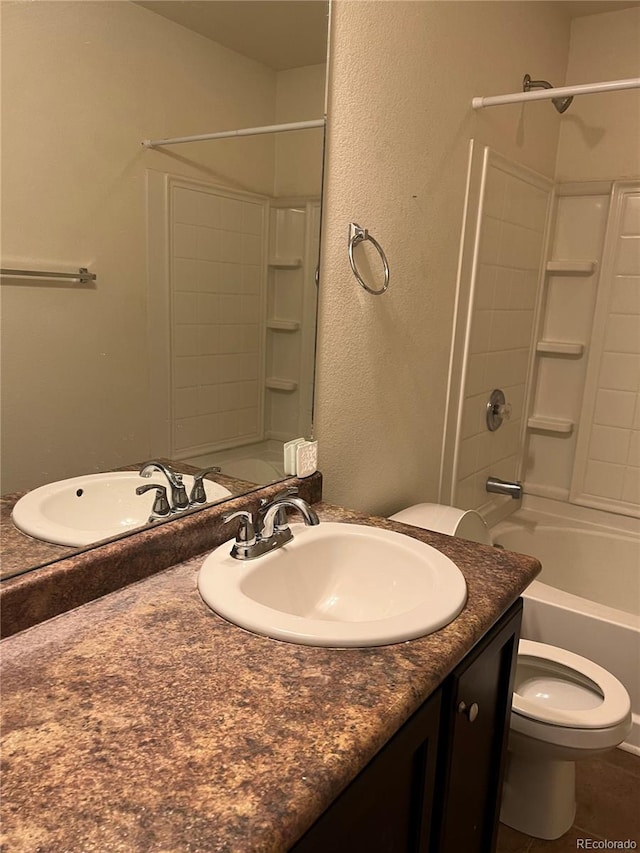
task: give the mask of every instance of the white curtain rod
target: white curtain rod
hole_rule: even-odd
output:
[[[142,145],[147,148],[152,148],[160,146],[218,139],[284,132],[324,127],[325,123],[324,119],[313,120],[248,128],[183,137],[170,138],[151,140],[143,140]]]
[[[473,97],[472,102],[473,109],[479,109],[489,106],[499,105],[547,99],[560,98],[577,95],[607,92],[628,89],[640,88],[640,77],[619,80],[553,88],[549,88],[517,93],[484,97]]]

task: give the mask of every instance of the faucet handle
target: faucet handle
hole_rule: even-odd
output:
[[[487,429],[492,432],[498,429],[502,424],[504,420],[510,420],[512,413],[512,407],[510,403],[507,403],[504,393],[501,389],[494,389],[486,405],[486,419]]]
[[[221,469],[222,468],[215,466],[200,470],[194,477],[194,483],[189,498],[189,504],[198,504],[205,503],[207,499],[203,480],[206,475],[212,473],[220,473]]]
[[[171,514],[171,508],[166,493],[166,487],[158,484],[150,483],[136,487],[136,494],[140,495],[150,490],[155,489],[156,493],[152,509],[152,514],[149,520],[152,521],[158,518],[166,517]]]
[[[240,543],[244,546],[249,546],[255,544],[256,538],[256,534],[253,516],[248,510],[240,510],[235,512],[229,513],[222,516],[222,520],[226,524],[235,519],[240,517],[241,521],[236,538],[236,543]]]

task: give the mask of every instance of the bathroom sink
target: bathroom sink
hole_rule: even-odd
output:
[[[24,533],[50,543],[77,547],[91,544],[129,531],[147,524],[154,503],[155,491],[151,490],[141,495],[135,494],[138,486],[153,483],[169,487],[166,479],[158,472],[147,478],[142,478],[137,470],[83,475],[45,485],[25,494],[16,504],[12,513],[13,523]],[[204,479],[207,502],[213,502],[229,497],[231,493],[220,484]],[[183,480],[188,494],[193,484],[193,478],[185,473]]]
[[[450,559],[429,545],[397,532],[356,524],[322,522],[317,526],[291,525],[294,539],[279,549],[252,560],[240,561],[230,556],[231,543],[227,542],[211,553],[204,562],[198,575],[198,587],[204,602],[225,619],[255,633],[298,644],[331,647],[359,647],[385,645],[409,640],[431,633],[452,621],[464,607],[467,591],[463,575]]]

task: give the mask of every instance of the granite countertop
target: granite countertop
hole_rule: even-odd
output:
[[[87,546],[75,547],[54,544],[36,539],[24,533],[15,526],[11,517],[14,506],[26,492],[13,492],[0,496],[0,550],[2,554],[2,562],[0,566],[0,578],[5,579],[19,575],[34,568],[73,556],[87,550]],[[250,483],[219,473],[209,475],[205,478],[219,483],[231,492],[231,497],[241,496],[256,489],[256,484]],[[171,466],[174,470],[184,473],[195,474],[199,469],[184,462],[177,462],[160,456],[159,461]],[[114,469],[119,471],[138,470],[143,466],[144,461]],[[177,521],[180,516],[175,516],[170,521]]]
[[[261,499],[271,500],[287,487],[296,487],[300,496],[310,503],[319,502],[322,492],[322,475],[317,472],[305,479],[291,478],[266,486],[252,488],[224,501],[184,512],[169,521],[147,526],[126,536],[101,542],[80,552],[73,551],[68,556],[31,571],[4,578],[0,582],[0,635],[4,638],[191,558],[211,550],[229,537],[229,531],[223,520],[224,514],[241,509],[255,511]],[[3,564],[9,558],[3,549]]]
[[[340,650],[298,646],[253,635],[223,620],[205,606],[196,589],[196,577],[204,557],[198,556],[2,641],[3,820],[1,849],[10,853],[76,853],[148,853],[286,852],[504,612],[540,570],[535,559],[317,503],[320,519],[366,523],[407,533],[440,549],[460,567],[468,583],[468,602],[460,615],[448,626],[422,639],[384,647]]]

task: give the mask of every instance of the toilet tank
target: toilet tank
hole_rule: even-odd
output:
[[[487,545],[491,544],[491,539],[485,520],[474,510],[465,510],[458,508],[444,505],[429,503],[419,503],[406,508],[391,516],[391,520],[443,533],[467,540]]]

